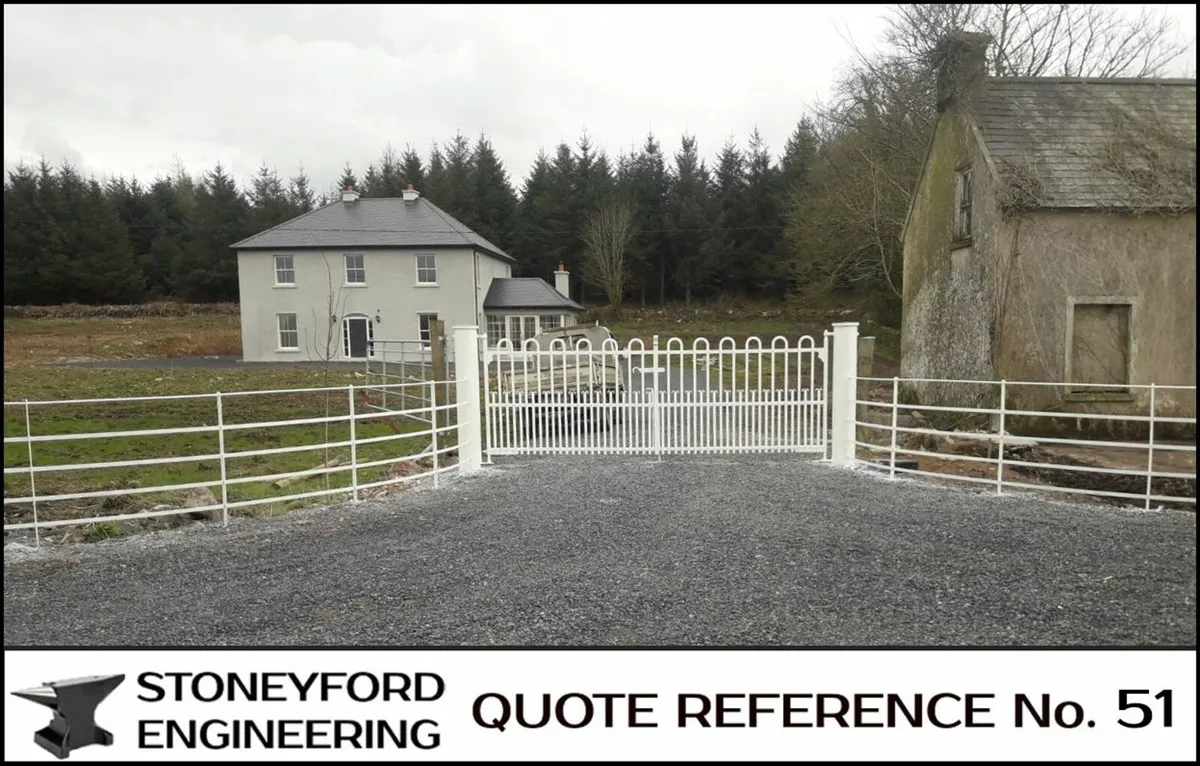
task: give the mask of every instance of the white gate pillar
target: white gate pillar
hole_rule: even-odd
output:
[[[464,474],[480,471],[482,462],[482,426],[480,402],[481,391],[480,382],[480,361],[478,352],[478,326],[454,326],[455,367],[459,472]]]
[[[832,368],[830,378],[830,391],[826,394],[830,397],[831,419],[831,462],[836,465],[850,466],[854,464],[856,452],[855,438],[856,430],[855,426],[857,389],[858,337],[859,322],[842,322],[833,324]]]

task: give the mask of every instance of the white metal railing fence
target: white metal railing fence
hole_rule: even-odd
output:
[[[382,384],[398,398],[417,390],[426,403],[410,410],[362,412],[356,400],[367,386],[231,392],[189,395],[5,402],[6,416],[15,410],[24,426],[23,435],[5,435],[5,509],[29,507],[33,521],[3,525],[5,532],[32,529],[39,543],[42,528],[220,511],[223,524],[228,524],[230,510],[340,495],[357,502],[365,490],[430,478],[437,487],[439,475],[454,470],[470,471],[478,467],[479,457],[468,452],[479,447],[478,405],[462,395],[463,390],[478,390],[477,370],[467,366],[464,381]],[[90,405],[162,407],[184,401],[211,403],[211,421],[196,426],[36,434],[31,413],[45,407]],[[215,435],[217,451],[200,454],[176,454],[137,459],[83,462],[39,462],[36,446],[108,439],[148,439],[178,435]],[[138,470],[184,463],[214,463],[220,468],[212,479],[165,484],[142,484],[114,489],[38,492],[38,476],[96,470]],[[214,505],[48,519],[39,518],[39,506],[68,501],[93,501],[126,496],[171,493],[204,488],[220,491]],[[254,396],[282,397],[300,394],[324,394],[344,398],[345,414],[266,421],[232,422],[227,416],[229,403]],[[227,438],[235,434],[251,434],[254,439],[266,441],[272,429],[305,426],[331,426],[345,424],[348,438],[324,439],[319,442],[249,449],[229,449]],[[231,470],[231,462],[305,452],[326,452],[333,449],[350,451],[348,463],[303,470],[255,472]],[[230,498],[230,488],[297,478],[349,474],[347,486],[236,500]],[[365,424],[399,415],[419,416],[429,427],[374,436],[359,435]],[[362,449],[405,440],[428,440],[429,445],[422,450],[368,459]],[[429,461],[428,470],[407,475],[371,479],[362,472],[411,461]],[[9,477],[27,477],[27,485],[17,495],[9,492]],[[447,466],[445,456],[456,449],[459,453],[459,463]],[[14,465],[20,451],[25,465]]]
[[[424,397],[424,389],[415,388],[399,397],[387,384],[411,383],[429,380],[432,376],[432,351],[430,342],[422,340],[392,339],[372,339],[370,343],[370,354],[364,361],[365,388],[372,396],[366,405],[374,409],[401,411],[410,410],[419,413],[430,401]],[[410,417],[418,418],[419,414]]]
[[[656,335],[649,345],[635,338],[623,348],[612,338],[594,348],[586,338],[569,347],[561,338],[544,350],[531,338],[515,349],[507,339],[483,349],[487,454],[658,454],[757,452],[825,452],[827,440],[828,335],[819,347],[809,335],[793,341],[779,335],[766,344],[754,336],[741,344],[728,336],[714,343],[699,337],[688,346],[679,338],[669,338],[664,345]]]
[[[855,400],[857,406],[855,447],[881,459],[856,458],[856,462],[886,469],[890,478],[907,474],[993,486],[997,495],[1009,488],[1136,501],[1146,509],[1162,503],[1195,506],[1195,417],[1163,414],[1162,399],[1168,395],[1175,400],[1191,398],[1184,410],[1194,412],[1196,386],[1171,385],[1128,385],[1128,402],[1146,401],[1145,415],[1115,412],[1035,410],[1013,405],[1015,389],[1085,389],[1094,386],[1072,383],[896,378],[857,378],[876,392]],[[995,402],[995,406],[940,404],[938,394],[921,397],[925,403],[905,403],[905,390],[921,385],[939,387],[944,395],[952,387],[975,389],[969,399]],[[947,418],[989,420],[988,426],[975,431],[940,427],[931,420]],[[978,444],[977,454],[939,450],[934,447],[948,439]],[[1084,435],[1083,422],[1103,424],[1115,435],[1097,439],[1096,428]],[[1166,466],[1168,456],[1190,456],[1190,467]],[[945,462],[984,467],[967,473],[949,470]],[[921,458],[937,460],[942,470],[920,469]],[[1182,433],[1179,439],[1166,439],[1161,433],[1169,427]],[[1092,400],[1086,409],[1105,409],[1104,400]],[[1047,419],[1059,424],[1057,429],[1035,425]],[[913,422],[906,413],[919,413],[922,422]],[[917,467],[897,465],[915,457]],[[1082,476],[1094,477],[1091,486],[1083,486]],[[1131,432],[1145,435],[1145,439],[1120,436]],[[1021,475],[1037,477],[1037,482],[1020,479]],[[1073,448],[1075,455],[1062,454],[1064,448]],[[1076,421],[1069,429],[1061,424]]]

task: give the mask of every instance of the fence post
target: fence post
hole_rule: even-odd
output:
[[[855,404],[857,396],[858,330],[859,323],[854,322],[833,323],[833,365],[830,395],[832,399],[831,457],[834,465],[853,466],[856,457],[855,432]]]
[[[388,382],[387,367],[388,345],[385,341],[381,346],[382,355],[380,380],[382,384],[382,405],[383,409],[387,409]],[[368,374],[367,380],[368,386],[370,383],[370,378]],[[403,375],[403,367],[400,374]]]
[[[223,397],[221,392],[216,392],[219,457],[221,482],[222,522],[223,527],[228,527],[228,509],[227,461],[226,457],[223,410]]]
[[[481,440],[479,361],[477,355],[465,351],[478,348],[478,326],[454,326],[454,347],[463,350],[462,358],[456,360],[456,381],[459,473],[472,473],[480,470],[482,465]]]
[[[352,501],[356,503],[359,502],[357,465],[356,424],[355,389],[352,384],[348,386],[348,391],[350,442],[350,452],[352,487]]]
[[[35,547],[40,548],[40,530],[37,505],[33,450],[31,438],[31,421],[29,403],[28,398],[24,402],[24,415],[25,419],[28,460],[30,471],[29,475],[35,538]]]
[[[486,336],[477,339],[477,351],[481,361],[484,408],[491,402],[490,381],[490,365],[493,357]],[[487,420],[486,431],[486,442],[487,464],[492,464],[493,441],[495,428],[490,411],[485,412]],[[497,362],[497,371],[499,376],[500,366],[498,354],[495,358]]]
[[[439,480],[438,469],[439,465],[438,456],[438,437],[439,427],[437,413],[437,403],[436,390],[437,382],[433,381],[429,381],[430,390],[429,397],[431,411],[434,417],[431,418],[432,422],[431,443],[433,478],[433,485],[435,489],[439,487]]]
[[[889,477],[895,480],[895,468],[897,439],[898,413],[898,377],[893,377],[892,407],[891,435],[890,456],[890,464]]]
[[[1151,505],[1154,449],[1154,420],[1156,404],[1156,391],[1155,384],[1151,382],[1150,387],[1149,410],[1149,438],[1146,491],[1145,510],[1149,512]]]
[[[1004,458],[1004,440],[1006,429],[1006,380],[1000,380],[1000,411],[998,429],[999,433],[998,442],[997,479],[996,493],[999,497],[1002,493]]]

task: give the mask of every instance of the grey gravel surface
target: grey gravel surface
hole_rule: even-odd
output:
[[[612,457],[511,460],[435,489],[410,489],[382,501],[293,513],[273,519],[237,520],[227,529],[202,526],[91,545],[45,546],[38,551],[5,545],[4,636],[6,645],[1016,645],[1196,644],[1195,514],[1181,512],[1139,512],[990,495],[883,478],[790,456],[692,457],[663,460]]]

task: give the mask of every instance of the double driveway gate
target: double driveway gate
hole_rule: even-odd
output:
[[[507,340],[483,351],[485,417],[483,446],[490,455],[539,454],[655,454],[782,452],[824,453],[828,443],[829,332],[818,346],[809,335],[796,339],[776,337],[766,344],[753,336],[740,345],[728,337],[713,345],[703,338],[689,345],[674,337],[661,344],[655,335],[649,348],[637,338],[622,349],[613,339],[594,349],[585,338],[573,347],[558,339],[550,349],[540,349],[532,339],[516,349]]]

